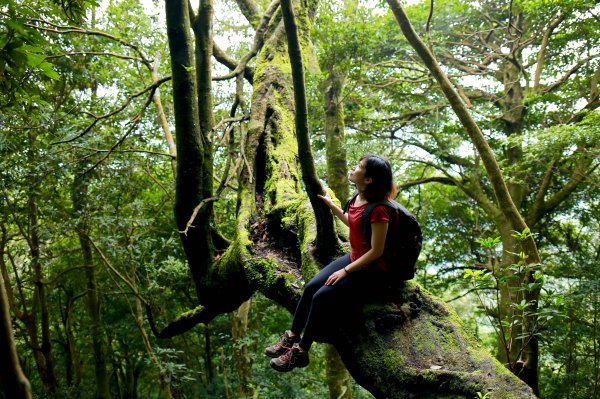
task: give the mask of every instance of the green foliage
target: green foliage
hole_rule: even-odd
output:
[[[59,397],[92,397],[94,390],[93,328],[86,300],[88,281],[77,230],[82,224],[99,251],[92,252],[113,397],[125,397],[128,383],[136,382],[138,397],[157,398],[160,374],[170,376],[174,393],[180,397],[224,397],[226,388],[234,392],[240,384],[232,349],[245,347],[252,362],[253,384],[259,398],[326,398],[323,349],[317,344],[309,368],[288,379],[271,371],[262,352],[290,322],[290,314],[262,296],[254,296],[247,335],[233,343],[229,318],[222,316],[171,341],[150,338],[147,346],[136,323],[139,316],[132,290],[109,268],[99,253],[150,302],[159,326],[196,306],[195,292],[172,218],[173,179],[166,145],[152,105],[140,113],[147,96],[129,97],[151,84],[150,71],[142,58],[156,64],[159,77],[170,75],[164,30],[158,10],[134,0],[98,2],[77,0],[29,2],[2,0],[0,6],[0,224],[9,238],[2,254],[19,310],[33,309],[34,283],[31,231],[40,234],[40,260],[48,293],[52,346],[59,382]],[[506,97],[504,85],[494,76],[457,68],[446,55],[465,60],[478,59],[478,42],[459,44],[483,31],[496,36],[499,47],[507,43],[508,3],[436,0],[428,42],[470,99],[473,111],[511,183],[527,187],[520,207],[526,216],[549,164],[556,162],[548,196],[561,191],[579,171],[573,168],[580,162],[592,162],[580,187],[526,231],[513,233],[517,242],[533,235],[542,253],[542,265],[530,265],[521,249],[510,248],[517,260],[499,272],[502,253],[497,219],[472,196],[452,185],[429,184],[403,189],[398,199],[419,216],[426,238],[418,280],[453,303],[490,349],[495,351],[494,333],[509,343],[511,331],[517,332],[527,314],[538,322],[514,339],[539,338],[541,350],[541,381],[543,397],[586,399],[594,395],[592,380],[598,380],[598,274],[599,178],[597,166],[600,114],[592,108],[579,123],[568,122],[590,98],[599,41],[594,1],[522,0],[513,2],[512,17],[521,12],[527,23],[521,38],[532,46],[522,53],[527,70],[521,81],[532,79],[537,51],[546,25],[559,13],[566,15],[548,47],[540,88],[547,88],[580,60],[596,56],[554,89],[535,93],[531,83],[524,90],[523,104],[527,109],[518,134],[507,135],[497,99]],[[313,40],[321,71],[308,77],[311,121],[320,174],[324,177],[322,81],[332,70],[345,76],[344,106],[349,161],[369,152],[389,156],[397,183],[442,175],[480,191],[493,204],[494,196],[476,153],[436,85],[407,45],[385,5],[351,1],[322,3],[313,25]],[[237,60],[245,53],[254,33],[247,24],[217,15],[216,39],[233,38],[225,49]],[[34,361],[24,322],[15,318],[15,332],[23,365],[38,398],[48,396]],[[237,192],[228,187],[215,205],[215,225],[227,238],[234,238]],[[234,164],[238,156],[242,130],[225,123],[214,132],[216,176],[225,169],[229,134],[233,135]],[[232,82],[215,82],[215,119],[229,117]],[[74,215],[72,194],[74,179],[84,174],[89,184],[85,209]],[[516,298],[506,318],[498,318],[497,289],[503,282],[510,285]],[[415,26],[423,33],[430,3],[423,1],[407,8]],[[167,120],[173,124],[169,85],[160,87]],[[87,32],[102,31],[107,35],[52,32],[73,25]],[[32,225],[31,200],[38,205],[38,225]],[[510,147],[521,149],[522,156],[515,160],[507,154]],[[370,396],[354,385],[354,398]],[[479,300],[460,296],[472,288]],[[536,302],[525,298],[534,291],[541,292]],[[123,110],[97,122],[95,117],[118,111]],[[69,351],[70,332],[74,340],[74,352]],[[223,9],[238,9],[231,1]],[[486,89],[492,97],[476,95]],[[503,60],[492,63],[499,70]],[[229,185],[237,188],[235,175]]]

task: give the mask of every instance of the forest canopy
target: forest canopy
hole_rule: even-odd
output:
[[[600,7],[592,0],[416,1],[411,2],[250,0],[186,1],[0,0],[0,272],[1,350],[7,357],[0,369],[0,397],[145,398],[223,397],[228,398],[517,397],[501,384],[533,397],[586,399],[600,397],[599,289],[600,261],[599,145],[600,141]],[[332,258],[348,250],[347,231],[315,197],[325,189],[342,205],[355,189],[346,180],[347,169],[368,152],[389,159],[399,191],[396,199],[415,214],[423,227],[424,244],[415,279],[364,311],[364,328],[347,332],[341,340],[317,346],[310,367],[283,379],[269,368],[262,351],[287,327],[304,283]]]

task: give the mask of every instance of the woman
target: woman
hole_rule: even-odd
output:
[[[350,204],[347,214],[327,196],[319,195],[338,218],[350,228],[350,239],[351,253],[334,261],[321,270],[305,287],[294,316],[291,328],[283,334],[280,341],[264,350],[266,355],[273,358],[270,363],[275,370],[285,372],[297,367],[306,367],[309,362],[308,352],[315,338],[325,330],[331,330],[332,324],[338,315],[355,305],[358,297],[362,298],[383,285],[386,278],[386,268],[382,257],[388,228],[389,210],[385,205],[377,205],[370,214],[371,232],[371,239],[367,241],[362,224],[362,214],[368,202],[373,202],[395,198],[395,191],[390,164],[383,158],[373,155],[364,155],[348,174],[349,181],[355,184],[358,194],[353,203]]]

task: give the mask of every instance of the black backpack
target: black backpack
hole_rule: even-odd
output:
[[[393,275],[402,281],[410,280],[414,277],[416,270],[416,263],[422,247],[422,233],[421,228],[414,215],[396,201],[392,200],[383,200],[385,201],[372,202],[368,203],[362,215],[362,221],[366,239],[370,241],[371,233],[370,215],[373,209],[379,205],[386,205],[390,211],[390,220],[385,244],[384,255],[385,263]],[[350,204],[354,202],[358,194],[355,194],[346,204],[344,208],[344,214],[348,211]]]

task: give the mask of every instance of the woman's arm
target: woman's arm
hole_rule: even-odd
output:
[[[371,248],[367,252],[343,269],[336,272],[330,276],[325,284],[328,285],[334,285],[350,273],[358,271],[378,259],[383,255],[388,227],[388,221],[381,221],[383,222],[372,223],[371,226],[372,233],[371,234]]]
[[[336,205],[328,195],[318,195],[318,197],[322,199],[328,206],[337,217],[347,226],[349,226],[348,217],[348,215],[344,213],[342,209]]]

